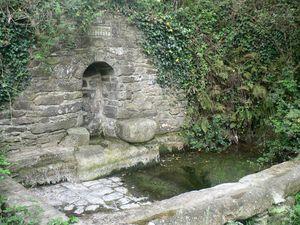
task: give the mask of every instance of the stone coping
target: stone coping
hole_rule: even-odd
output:
[[[29,191],[24,187],[9,177],[5,177],[5,179],[0,182],[0,191],[1,195],[5,197],[7,206],[10,207],[23,206],[28,207],[30,215],[28,216],[33,217],[34,221],[38,221],[40,225],[47,225],[50,220],[59,218],[65,220],[69,219],[65,215],[54,208],[45,202],[44,202],[35,195]]]
[[[100,213],[93,214],[88,218],[82,219],[84,224],[91,225],[98,224],[123,225],[127,224],[146,225],[183,225],[220,225],[232,220],[246,219],[265,211],[273,205],[284,202],[286,197],[294,194],[300,190],[300,160],[295,160],[282,163],[257,173],[246,176],[235,183],[226,183],[210,188],[197,191],[193,191],[182,194],[166,200],[155,202],[150,206],[143,206],[139,208],[110,214]]]

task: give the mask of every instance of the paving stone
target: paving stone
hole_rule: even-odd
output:
[[[97,211],[95,210],[99,209],[100,206],[98,205],[90,205],[86,207],[85,210],[85,211],[90,212]]]
[[[123,205],[127,204],[131,202],[131,198],[130,200],[128,197],[124,197],[120,199],[116,202],[118,203],[116,204]]]
[[[90,187],[97,184],[101,184],[102,183],[98,181],[100,180],[95,180],[91,181],[83,182],[82,184],[87,187]]]
[[[101,183],[97,183],[99,184],[96,184],[92,186],[89,187],[89,189],[95,190],[99,190],[107,188],[111,188],[111,186],[110,185],[106,185]]]
[[[72,211],[75,207],[75,205],[71,204],[73,205],[68,205],[63,208],[64,211]]]
[[[131,209],[139,207],[140,205],[136,203],[132,203],[128,204],[120,206],[121,209]]]
[[[118,187],[114,188],[114,190],[123,194],[127,194],[128,193],[128,189],[124,187]]]
[[[76,193],[69,191],[65,191],[67,192],[63,192],[58,195],[54,196],[52,196],[52,198],[56,198],[61,201],[65,203],[71,204],[79,200],[80,200],[80,195],[79,197]]]
[[[92,204],[96,204],[105,205],[105,203],[100,197],[92,195],[93,194],[90,194],[85,197],[85,198],[88,202]]]
[[[98,182],[104,185],[110,185],[114,182],[113,181],[109,179],[104,178],[102,179],[97,180],[100,181]]]
[[[85,199],[81,199],[73,204],[77,205],[75,206],[84,206],[88,205],[88,201],[84,200]]]
[[[116,192],[114,192],[108,195],[103,196],[103,200],[107,202],[110,201],[118,200],[119,199],[123,197],[123,194]]]
[[[71,184],[64,185],[66,184],[61,184],[64,186],[68,188],[70,190],[79,192],[77,191],[88,191],[88,188],[81,184],[73,184],[69,185]]]
[[[80,215],[84,213],[84,208],[86,207],[82,206],[81,206],[77,207],[77,208],[74,212],[74,214]]]
[[[122,182],[120,177],[112,177],[80,183],[73,184],[75,183],[66,182],[59,184],[34,188],[31,189],[34,193],[51,205],[56,207],[61,210],[68,212],[72,211],[76,214],[79,215],[85,212],[89,212],[98,211],[102,209],[113,211],[118,211],[122,209],[126,209],[138,207],[140,205],[144,205],[151,204],[146,197],[134,197]]]
[[[109,187],[99,188],[91,188],[93,187],[89,188],[92,189],[93,193],[94,193],[98,195],[103,196],[107,194],[109,194],[113,192],[113,189]]]

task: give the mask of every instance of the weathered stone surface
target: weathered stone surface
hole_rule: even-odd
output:
[[[14,171],[17,180],[28,185],[31,185],[47,183],[55,183],[64,180],[73,180],[76,172],[76,162],[73,154],[75,149],[72,147],[59,147],[55,147],[39,148],[31,148],[23,149],[24,151],[17,154],[13,153],[9,154],[8,159],[12,164],[11,170]]]
[[[15,101],[11,110],[0,113],[0,125],[9,125],[13,126],[26,125],[35,134],[45,134],[55,131],[67,129],[78,126],[85,126],[92,135],[102,134],[109,136],[116,137],[116,120],[120,119],[124,120],[134,118],[150,118],[157,122],[156,134],[178,131],[184,121],[185,101],[178,93],[178,91],[164,90],[156,82],[156,69],[151,65],[151,61],[146,57],[138,43],[143,35],[132,26],[128,25],[125,19],[119,16],[113,16],[103,13],[99,20],[103,23],[95,23],[91,28],[91,33],[86,37],[81,38],[90,40],[85,42],[84,48],[76,49],[72,51],[62,51],[52,54],[48,60],[53,70],[45,70],[39,65],[32,63],[32,68],[28,68],[32,74],[32,80],[30,85]],[[30,140],[25,140],[21,137],[13,141],[9,141],[11,135],[17,136],[13,128],[3,131],[3,142],[10,144],[11,148],[20,150],[23,146],[33,146],[41,142],[38,135],[34,136]],[[90,65],[98,65],[91,74],[86,74]]]
[[[37,105],[58,105],[62,103],[64,99],[64,98],[63,94],[58,95],[54,94],[49,94],[47,95],[41,95],[37,97],[34,99],[34,103]]]
[[[48,204],[42,201],[36,196],[12,179],[7,177],[0,182],[0,188],[1,196],[4,196],[6,199],[6,203],[10,207],[22,206],[26,206],[29,211],[31,215],[35,215],[35,219],[37,220],[39,225],[47,225],[53,219],[57,219],[59,218],[67,221],[67,217],[62,213],[52,207]]]
[[[168,133],[164,134],[156,135],[155,138],[147,143],[147,146],[151,147],[155,147],[159,148],[160,154],[162,155],[167,153],[179,151],[183,149],[185,145],[185,141],[183,137],[177,132],[171,132],[173,133]]]
[[[63,146],[73,146],[77,147],[79,146],[88,145],[90,140],[90,135],[87,129],[83,127],[78,127],[76,128],[71,128],[67,130],[67,136],[61,141],[60,145]]]
[[[98,211],[118,211],[123,208],[127,209],[137,207],[144,204],[149,204],[148,198],[140,197],[134,197],[126,187],[121,180],[120,177],[114,177],[110,178],[105,178],[87,182],[83,182],[82,184],[72,183],[66,182],[50,186],[42,186],[29,189],[35,194],[53,206],[67,213],[74,213],[80,215],[87,213],[94,213]],[[109,190],[109,192],[104,192],[103,189]],[[100,187],[96,189],[93,187]],[[122,189],[122,192],[118,191]]]
[[[140,146],[134,146],[122,141],[112,140],[107,142],[107,148],[100,145],[82,146],[77,149],[79,150],[75,152],[75,156],[78,163],[78,180],[91,180],[108,174],[115,170],[123,168],[127,168],[135,165],[140,162],[141,163],[146,163],[157,159],[159,155],[158,153],[158,149],[152,149],[150,150],[144,147]]]
[[[60,130],[65,129],[65,130],[75,126],[77,122],[77,119],[75,118],[66,118],[64,119],[58,120],[53,122],[45,123],[40,123],[36,125],[35,125],[31,128],[31,132],[34,134],[38,134],[50,132]]]
[[[154,138],[157,126],[156,122],[150,119],[147,119],[142,118],[138,119],[134,119],[119,121],[117,123],[117,136],[123,140],[132,143],[139,143],[146,142]]]
[[[300,165],[299,161],[290,161],[272,167],[261,172],[244,177],[239,182],[235,183],[222,184],[214,187],[197,191],[193,191],[182,194],[169,199],[153,203],[151,206],[144,206],[128,211],[123,211],[112,214],[94,214],[90,219],[84,220],[88,224],[97,224],[92,221],[101,221],[102,223],[114,225],[137,224],[174,225],[179,225],[183,224],[190,225],[218,225],[223,224],[229,221],[246,219],[263,212],[272,207],[275,202],[274,193],[279,194],[285,198],[290,195],[294,194],[300,190]]]

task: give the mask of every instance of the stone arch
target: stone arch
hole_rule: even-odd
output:
[[[111,83],[111,78],[115,70],[106,62],[102,61],[97,61],[90,64],[84,71],[82,77],[82,82],[83,102],[82,106],[83,116],[83,126],[87,128],[92,136],[103,132],[103,124],[105,124],[107,120],[104,110],[111,97],[109,94]]]

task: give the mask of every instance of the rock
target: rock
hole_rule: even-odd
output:
[[[95,184],[95,186],[93,186],[89,189],[92,189],[96,195],[103,196],[107,194],[109,194],[113,192],[113,189],[110,187],[102,187],[104,186],[100,187],[98,185],[98,188]]]
[[[114,189],[114,190],[123,194],[127,194],[128,190],[127,188],[123,187],[118,187]]]
[[[29,210],[30,214],[35,216],[35,221],[38,221],[38,225],[48,225],[50,220],[54,218],[60,218],[64,220],[69,219],[65,215],[54,208],[31,192],[11,178],[6,176],[5,179],[0,181],[0,191],[1,195],[6,199],[6,205],[9,207],[21,206],[25,206]]]
[[[92,180],[108,174],[115,170],[118,170],[122,168],[126,168],[142,163],[144,164],[158,159],[158,150],[150,150],[145,147],[141,146],[134,146],[122,141],[118,140],[112,140],[105,149],[103,146],[99,145],[82,146],[78,147],[78,151],[75,152],[75,157],[77,161],[77,172],[78,180],[83,181]],[[107,179],[104,181],[111,184],[109,185],[114,187],[120,184],[112,181],[112,180]]]
[[[138,208],[139,206],[139,204],[135,203],[130,203],[132,204],[128,204],[120,206],[121,209],[129,209]]]
[[[84,206],[79,206],[74,212],[74,214],[80,215],[84,213]]]
[[[93,212],[96,211],[99,207],[99,205],[89,205],[91,206],[87,206],[85,210],[85,211],[89,212]]]
[[[97,180],[93,180],[91,181],[83,182],[82,184],[87,187],[91,187],[91,186],[99,184],[99,181]]]
[[[103,205],[105,205],[105,203],[99,196],[90,194],[87,194],[85,197],[88,202],[92,204]]]
[[[124,205],[127,204],[131,202],[131,198],[130,200],[128,197],[124,197],[120,199],[116,202],[120,205]]]
[[[74,203],[77,207],[77,209],[81,207],[79,206],[85,206],[89,203],[85,200],[83,199],[80,199],[80,200]]]
[[[139,143],[146,142],[154,138],[155,132],[156,134],[157,125],[155,121],[150,119],[140,118],[138,119],[133,119],[118,121],[117,124],[117,136],[123,140],[128,142],[131,143]]]
[[[65,146],[72,146],[76,147],[81,146],[88,145],[90,140],[90,135],[87,129],[82,127],[78,127],[76,128],[71,128],[67,130],[68,135],[61,141],[60,145]]]
[[[121,182],[121,178],[117,177],[110,177],[109,179],[113,181],[114,182]]]
[[[41,147],[24,148],[22,153],[16,154],[9,154],[8,158],[12,165],[11,169],[14,173],[16,175],[15,179],[27,185],[32,185],[50,183],[57,183],[63,180],[73,180],[76,171],[76,161],[74,155],[74,147],[66,147],[58,146],[56,147],[51,147],[39,148]]]
[[[112,201],[119,199],[123,197],[123,194],[116,192],[112,193],[108,195],[105,195],[103,198],[103,200],[107,202]]]
[[[68,205],[64,207],[64,211],[72,211],[73,210],[75,206],[72,204],[73,205]]]

